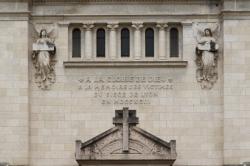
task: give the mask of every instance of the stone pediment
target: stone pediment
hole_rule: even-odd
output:
[[[138,122],[138,118],[135,117],[135,110],[129,110],[125,108],[124,110],[116,110],[116,116],[113,120],[113,122],[116,126],[83,143],[80,140],[76,141],[76,161],[80,164],[78,165],[104,163],[108,164],[117,163],[122,163],[141,164],[139,163],[165,164],[172,165],[176,159],[176,143],[174,139],[169,142],[164,141],[157,137],[136,126]]]

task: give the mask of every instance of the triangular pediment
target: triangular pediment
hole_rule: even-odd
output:
[[[76,160],[80,165],[93,163],[94,164],[106,162],[118,163],[156,163],[173,164],[176,158],[176,148],[175,150],[176,142],[173,140],[167,142],[134,125],[128,125],[128,131],[124,130],[125,129],[123,125],[118,125],[110,129],[83,143],[80,141],[76,141]],[[126,138],[125,134],[128,134]],[[126,146],[123,145],[126,144]]]

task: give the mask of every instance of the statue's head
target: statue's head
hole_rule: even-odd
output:
[[[40,32],[40,38],[45,37],[47,37],[47,33],[46,29],[42,29]]]
[[[212,37],[212,32],[210,28],[207,28],[204,30],[205,36],[209,36]]]

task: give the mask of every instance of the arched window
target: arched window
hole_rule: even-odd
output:
[[[171,28],[170,31],[170,57],[178,57],[179,55],[179,36],[178,29],[176,28]]]
[[[125,28],[121,30],[121,57],[129,57],[130,55],[130,33],[128,29],[126,28]]]
[[[145,32],[145,56],[148,57],[154,57],[154,30],[151,28],[147,28]]]
[[[73,30],[72,33],[72,57],[81,57],[81,33],[80,29],[77,28]]]
[[[97,57],[105,57],[105,30],[102,28],[101,28],[97,30],[97,38],[96,42],[97,40],[96,47],[96,51],[97,51],[96,53]]]

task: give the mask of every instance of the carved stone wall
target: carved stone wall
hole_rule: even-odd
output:
[[[138,115],[141,119],[140,127],[165,140],[175,139],[178,143],[177,149],[178,155],[175,165],[184,166],[206,166],[241,165],[250,160],[249,129],[249,102],[250,98],[249,85],[249,53],[249,31],[250,2],[243,0],[208,1],[204,0],[154,0],[129,0],[125,2],[120,0],[94,0],[74,0],[68,4],[63,0],[36,1],[20,0],[0,1],[0,46],[1,50],[0,67],[0,162],[12,165],[48,166],[76,166],[74,141],[78,139],[85,141],[112,126],[113,110],[128,105],[132,108],[138,110]],[[68,60],[70,49],[69,42],[70,38],[68,24],[92,22],[98,22],[99,24],[111,22],[140,22],[155,23],[159,21],[165,21],[173,23],[181,23],[183,40],[183,61],[187,62],[180,68],[179,64],[165,68],[143,62],[143,67],[137,67],[138,62],[122,63],[123,67],[114,67],[101,66],[79,67],[69,68],[64,62]],[[57,62],[55,66],[57,82],[47,91],[42,90],[35,85],[31,57],[31,47],[32,39],[30,23],[58,24],[58,36],[55,42],[57,49]],[[219,23],[222,35],[218,38],[221,50],[217,60],[218,79],[211,90],[202,90],[196,79],[195,49],[197,42],[193,35],[192,22],[206,23]],[[124,81],[119,78],[125,78],[134,79]],[[167,46],[165,51],[170,50]]]
[[[219,77],[213,88],[208,91],[202,90],[196,79],[195,48],[197,43],[193,35],[192,22],[196,22],[197,18],[202,22],[218,22],[218,15],[219,9],[214,2],[208,3],[196,1],[166,1],[152,5],[152,2],[123,2],[122,5],[113,1],[106,4],[102,2],[82,3],[63,5],[59,3],[53,3],[53,5],[33,5],[33,22],[51,22],[58,21],[58,36],[56,40],[57,50],[57,62],[55,66],[57,77],[57,81],[49,91],[43,91],[32,85],[31,93],[33,101],[31,107],[31,126],[38,126],[32,130],[31,145],[38,148],[31,149],[31,163],[37,165],[45,163],[54,164],[57,157],[57,165],[69,165],[75,163],[73,142],[80,138],[83,142],[112,127],[113,110],[126,106],[137,110],[140,118],[140,127],[165,140],[175,139],[178,143],[177,149],[178,155],[175,165],[200,165],[219,166],[223,164],[222,149],[223,142],[222,121],[223,114],[222,110],[221,87],[222,59],[218,59],[218,69]],[[187,65],[180,67],[173,66],[161,67],[155,65],[138,67],[135,60],[134,65],[126,64],[121,67],[114,67],[118,64],[106,63],[114,66],[109,67],[95,64],[89,67],[66,67],[62,63],[69,60],[70,46],[69,40],[64,40],[70,38],[69,23],[79,23],[93,22],[97,23],[124,22],[143,22],[148,23],[155,23],[159,21],[176,22],[181,23],[183,40],[183,61],[188,61]],[[82,39],[85,40],[85,29],[83,29]],[[107,43],[109,43],[109,29],[107,35]],[[54,144],[58,141],[58,149]],[[169,29],[166,28],[166,38]],[[166,53],[169,49],[167,42]],[[58,17],[49,17],[55,14]],[[154,49],[158,49],[158,44]],[[157,28],[156,37],[158,32]]]

